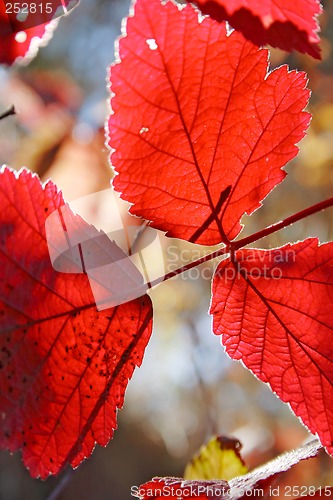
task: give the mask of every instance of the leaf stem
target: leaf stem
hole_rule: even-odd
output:
[[[288,217],[277,223],[275,223],[262,230],[255,233],[245,238],[239,240],[231,244],[233,249],[237,250],[264,237],[265,237],[307,217],[332,206],[333,206],[333,197],[309,207],[293,215]]]
[[[153,287],[160,283],[168,280],[189,270],[213,259],[217,257],[220,257],[229,253],[229,249],[225,246],[215,251],[187,264],[168,273],[162,277],[158,278],[154,280],[149,283],[149,288]]]
[[[230,243],[230,244],[187,264],[168,273],[163,277],[158,278],[149,283],[149,287],[153,287],[160,283],[168,280],[187,271],[204,263],[235,251],[243,247],[280,230],[311,215],[333,206],[333,197],[309,207],[293,215],[286,218],[279,222],[273,224],[264,229],[254,233],[252,235]]]
[[[11,105],[8,109],[1,113],[0,114],[0,120],[1,120],[11,115],[15,115],[16,114],[15,110],[14,105]]]

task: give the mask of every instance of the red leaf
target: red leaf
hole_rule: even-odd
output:
[[[333,376],[333,345],[332,340],[333,320],[332,311],[333,289],[333,243],[319,245],[317,239],[309,239],[302,242],[277,249],[265,250],[245,249],[235,253],[235,262],[228,260],[223,262],[218,266],[213,282],[213,294],[211,312],[214,316],[213,327],[215,334],[222,335],[222,341],[231,358],[240,360],[261,380],[268,383],[272,389],[284,402],[288,402],[295,413],[311,431],[319,436],[322,443],[332,455],[333,451],[333,398],[332,394]]]
[[[120,62],[111,68],[112,111],[109,121],[110,145],[115,150],[112,155],[112,162],[118,174],[114,180],[114,187],[122,193],[122,197],[134,204],[130,212],[152,221],[154,227],[168,232],[168,235],[208,245],[235,238],[241,230],[240,219],[246,211],[249,215],[260,206],[260,202],[286,175],[280,169],[299,151],[295,145],[304,135],[309,122],[310,114],[302,112],[309,97],[304,73],[289,71],[285,65],[267,75],[267,51],[256,47],[236,32],[227,35],[225,25],[206,18],[199,23],[197,12],[190,6],[180,10],[170,1],[162,5],[159,0],[137,0],[134,16],[127,20],[127,36],[119,41]]]
[[[0,1],[0,64],[5,64],[10,65],[19,58],[31,58],[35,56],[40,46],[46,44],[52,36],[54,30],[57,26],[56,18],[66,14],[78,4],[79,0],[75,0],[71,2],[68,0],[53,0],[46,2],[29,2],[20,4],[13,2],[5,2]],[[18,5],[22,10],[21,15],[16,12]]]
[[[208,14],[213,18],[219,21],[228,21],[233,28],[242,32],[245,37],[260,46],[268,44],[289,52],[295,49],[303,53],[307,53],[320,60],[320,50],[318,46],[320,39],[317,33],[319,26],[316,18],[322,11],[319,0],[296,0],[292,2],[288,0],[235,0],[231,1],[225,0],[194,0],[204,14]]]
[[[149,297],[145,296],[117,307],[99,312],[96,308],[86,274],[61,274],[52,269],[45,237],[45,220],[50,213],[64,205],[62,196],[51,182],[42,187],[37,177],[23,170],[17,178],[8,168],[1,172],[0,223],[0,268],[3,276],[0,285],[0,412],[2,420],[0,435],[1,446],[13,451],[22,448],[23,459],[32,476],[46,477],[60,471],[68,462],[74,467],[91,454],[95,444],[106,445],[116,427],[116,410],[122,406],[126,387],[135,367],[141,364],[144,350],[151,334],[152,310]],[[78,228],[83,231],[89,226],[79,217],[72,215],[72,229]],[[105,237],[103,248],[107,247],[109,239]],[[68,209],[67,228],[71,213]]]
[[[1,42],[0,49],[0,64],[5,64],[10,65],[21,57],[25,57],[29,58],[35,56],[39,47],[43,42],[47,42],[52,36],[53,31],[57,25],[56,21],[33,28],[22,31],[18,33],[6,32],[6,23],[0,16],[0,28],[1,32],[0,41]]]

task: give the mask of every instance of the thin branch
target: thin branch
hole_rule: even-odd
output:
[[[15,115],[16,113],[14,106],[15,105],[11,105],[8,109],[1,113],[0,114],[0,120],[1,120],[11,115]]]
[[[296,222],[325,209],[333,206],[333,198],[330,198],[322,202],[318,203],[266,228],[247,237],[231,243],[227,247],[225,246],[186,265],[170,272],[163,277],[158,278],[149,283],[149,288],[168,280],[204,263],[235,251],[246,246],[247,245],[287,227]]]
[[[74,474],[74,473],[73,469],[69,468],[59,482],[51,493],[47,498],[46,500],[58,500],[58,499],[63,492],[66,487],[71,480]]]
[[[262,238],[272,234],[284,228],[309,216],[321,211],[325,209],[333,206],[333,198],[330,198],[322,202],[318,203],[291,216],[285,219],[251,235],[245,238],[239,240],[233,243],[232,244],[233,249],[236,250],[256,241]]]

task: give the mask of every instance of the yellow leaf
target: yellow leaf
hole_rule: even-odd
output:
[[[213,438],[209,441],[207,445],[201,447],[200,451],[186,467],[184,475],[184,478],[190,480],[207,480],[218,479],[229,480],[235,477],[246,474],[248,470],[243,461],[240,454],[241,445],[238,440],[221,436]]]

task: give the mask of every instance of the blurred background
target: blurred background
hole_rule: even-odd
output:
[[[254,467],[284,451],[300,445],[308,434],[286,405],[279,401],[266,386],[255,379],[240,363],[231,361],[224,352],[219,339],[211,333],[211,319],[208,313],[210,298],[210,279],[217,261],[156,287],[151,294],[154,304],[154,333],[145,355],[143,366],[136,370],[127,390],[124,409],[118,413],[118,428],[113,439],[105,449],[98,446],[90,459],[74,471],[69,468],[57,477],[43,481],[31,479],[23,465],[19,454],[0,453],[0,500],[75,499],[130,500],[130,486],[141,484],[156,475],[181,476],[187,462],[195,451],[215,433],[237,437],[243,444],[243,455],[249,467]],[[0,103],[1,109],[14,103],[18,114],[0,121],[0,160],[16,169],[25,166],[38,174],[43,181],[50,178],[63,190],[65,199],[69,201],[109,187],[112,174],[105,145],[104,124],[108,112],[107,67],[114,59],[114,40],[120,33],[121,21],[130,8],[126,0],[81,0],[80,5],[67,17],[61,19],[52,39],[28,66],[0,67]],[[302,141],[300,155],[287,166],[288,177],[267,199],[262,208],[252,216],[243,218],[245,236],[332,195],[333,175],[333,0],[323,1],[324,13],[321,17],[323,58],[321,63],[301,54],[287,54],[278,50],[271,50],[272,67],[285,63],[308,72],[312,94],[309,110],[314,116],[307,137]],[[328,210],[300,222],[257,243],[262,248],[277,246],[316,235],[323,242],[333,239],[332,210]],[[322,452],[318,458],[301,463],[280,477],[278,485],[333,485],[333,462]]]

